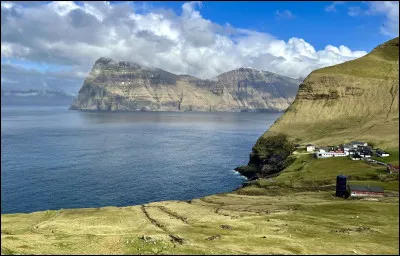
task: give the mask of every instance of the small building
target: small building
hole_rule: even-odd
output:
[[[342,144],[341,149],[344,151],[350,151],[353,147],[351,145],[347,144]]]
[[[376,155],[379,157],[385,157],[389,156],[389,153],[386,152],[382,150],[378,149],[376,151]]]
[[[368,144],[364,142],[358,142],[354,141],[349,144],[354,148],[362,147],[364,146],[368,146]]]
[[[372,153],[367,152],[369,151],[360,150],[358,153],[361,157],[366,158],[370,158]]]
[[[349,153],[347,152],[318,152],[316,153],[315,154],[316,158],[320,158],[337,157],[344,157],[349,155]]]
[[[384,190],[380,187],[373,186],[353,185],[349,184],[348,187],[350,197],[371,197],[369,196],[376,197],[383,197],[384,195]]]
[[[394,166],[390,164],[388,164],[387,167],[387,171],[390,173],[399,173],[399,166]]]
[[[336,196],[339,197],[348,197],[347,184],[347,177],[341,174],[342,175],[338,175],[336,179]]]
[[[315,150],[315,146],[311,144],[307,144],[309,145],[306,145],[306,148],[307,152],[313,152]]]
[[[353,155],[357,153],[357,150],[353,149],[351,149],[347,152],[349,152],[349,155]]]
[[[350,155],[351,160],[360,160],[363,158],[357,153]]]
[[[318,150],[318,152],[323,152],[321,153],[326,152],[330,152],[331,151],[329,147],[320,147]]]

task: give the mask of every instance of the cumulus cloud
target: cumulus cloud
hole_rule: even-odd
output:
[[[361,9],[360,6],[352,6],[348,7],[348,13],[346,13],[350,16],[356,16],[360,14],[361,13]]]
[[[368,2],[363,2],[359,5],[353,5],[348,7],[347,15],[355,17],[356,16],[383,16],[384,20],[382,26],[380,26],[380,32],[385,35],[392,37],[399,36],[399,1],[366,1]],[[345,1],[336,1],[330,5],[325,7],[325,11],[330,12],[337,11],[335,7],[339,4],[345,4]]]
[[[283,19],[292,19],[296,17],[290,12],[292,11],[286,10],[282,11],[282,12],[278,10],[277,9],[276,13],[275,13],[278,18]]]
[[[337,11],[336,6],[339,5],[343,4],[346,2],[344,1],[333,1],[333,3],[332,4],[327,6],[324,8],[326,12],[335,12]]]
[[[306,76],[315,69],[340,63],[365,55],[366,51],[354,51],[345,46],[328,46],[318,51],[310,44],[301,38],[293,37],[287,41],[280,40],[269,34],[233,27],[228,24],[223,26],[203,18],[199,10],[201,2],[190,2],[182,4],[182,14],[179,15],[170,10],[150,10],[144,13],[137,11],[135,4],[125,2],[116,4],[105,2],[84,2],[79,5],[73,2],[60,1],[56,2],[27,5],[22,6],[17,2],[1,2],[1,56],[8,59],[63,67],[55,73],[43,72],[36,72],[34,76],[45,80],[49,77],[65,79],[69,76],[72,82],[64,83],[77,89],[82,85],[82,76],[88,73],[95,60],[102,56],[135,62],[142,65],[158,67],[177,74],[188,74],[203,78],[211,78],[221,73],[243,66],[249,66],[296,78]],[[28,74],[33,77],[32,72],[19,67],[13,74],[20,73],[20,78]],[[18,76],[4,78],[14,82]],[[76,85],[72,85],[75,80]]]
[[[398,36],[399,34],[399,2],[397,1],[375,1],[371,2],[368,2],[369,8],[366,12],[367,14],[372,15],[381,15],[385,16],[385,20],[383,25],[380,28],[381,33],[392,37],[394,36]]]

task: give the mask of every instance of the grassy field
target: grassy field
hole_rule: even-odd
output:
[[[398,177],[390,177],[379,165],[370,165],[362,161],[353,161],[346,158],[312,159],[310,155],[297,155],[294,163],[277,177],[269,180],[259,180],[254,184],[230,193],[214,195],[189,201],[168,201],[128,207],[109,207],[90,209],[68,209],[21,214],[1,214],[1,254],[8,254],[399,254],[399,224]],[[389,196],[374,201],[362,199],[354,200],[334,197],[334,185],[336,175],[341,173],[348,175],[350,183],[365,183],[371,185],[382,185]]]

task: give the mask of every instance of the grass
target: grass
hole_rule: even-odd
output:
[[[273,186],[295,188],[310,189],[320,189],[324,186],[335,185],[337,175],[342,174],[347,176],[349,183],[356,184],[367,184],[381,186],[387,190],[391,190],[398,191],[398,176],[394,177],[386,172],[386,167],[375,164],[369,164],[363,161],[354,161],[346,157],[342,157],[319,159],[314,158],[312,155],[298,155],[294,163],[287,168],[277,177],[272,180],[259,179],[256,184],[260,187],[264,187]]]
[[[47,211],[28,214],[2,214],[1,221],[2,254],[196,254],[382,254],[399,254],[399,207],[398,196],[379,198],[377,201],[344,199],[335,197],[334,186],[336,175],[342,173],[349,176],[349,183],[358,184],[380,185],[384,187],[386,192],[392,189],[398,195],[398,176],[389,176],[382,167],[344,158],[315,159],[308,155],[299,154],[292,165],[287,168],[277,177],[269,180],[259,179],[256,184],[228,193],[214,195],[189,201],[169,201],[152,203],[141,206],[92,208],[88,209],[65,209],[58,211]]]
[[[252,187],[259,191],[259,195],[243,195],[241,190],[231,193],[212,196],[187,202],[172,201],[147,204],[148,214],[166,229],[161,229],[153,224],[141,213],[140,206],[131,207],[63,210],[58,216],[34,232],[29,227],[32,214],[19,214],[14,223],[6,222],[12,215],[2,215],[2,230],[11,226],[17,222],[27,227],[23,234],[15,235],[2,235],[2,254],[161,254],[344,254],[378,254],[399,254],[398,241],[398,198],[384,198],[377,201],[355,200],[346,200],[333,197],[332,191],[322,192],[309,192],[289,193],[285,195],[262,195],[263,188]],[[186,219],[187,224],[161,210],[160,206]],[[183,238],[184,242],[180,244],[171,241],[170,234]],[[356,231],[361,226],[367,230]],[[54,234],[70,234],[59,237]],[[142,236],[149,237],[149,241],[145,241]],[[224,230],[221,225],[230,226]],[[19,239],[5,239],[12,236]],[[344,233],[339,230],[351,230]],[[45,215],[40,212],[36,215]]]
[[[398,37],[375,49],[369,54],[360,58],[340,64],[316,70],[309,75],[300,86],[296,99],[285,112],[262,137],[268,137],[278,133],[284,133],[292,140],[300,144],[309,144],[324,145],[345,143],[355,140],[373,142],[377,147],[386,148],[397,148],[399,139],[399,104],[399,92]]]

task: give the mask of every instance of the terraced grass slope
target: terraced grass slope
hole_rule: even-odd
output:
[[[307,155],[297,155],[292,165],[276,178],[266,180],[261,178],[254,184],[230,193],[214,195],[189,201],[168,201],[128,207],[109,207],[90,209],[64,209],[57,211],[46,211],[27,214],[1,214],[1,254],[200,254],[395,254],[399,254],[399,228],[398,175],[387,174],[381,166],[344,158],[314,159]],[[337,198],[334,191],[335,176],[340,173],[347,175],[350,183],[377,185],[385,187],[386,197],[373,200],[356,200]]]
[[[2,215],[1,254],[7,254],[149,254],[347,254],[399,254],[398,237],[398,198],[385,198],[378,201],[336,199],[331,192],[302,192],[294,194],[274,195],[261,188],[253,188],[251,193],[259,192],[258,196],[234,193],[223,195],[216,195],[187,202],[170,201],[153,203],[143,206],[121,207],[108,207],[97,209],[76,209],[39,212],[28,214]]]

